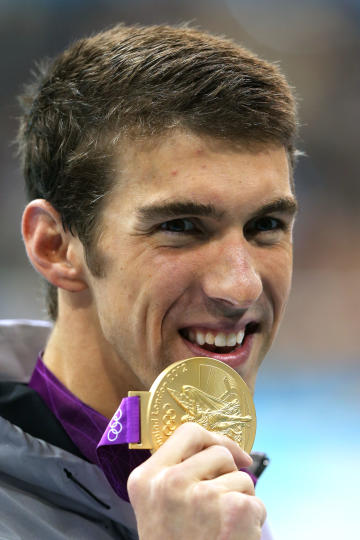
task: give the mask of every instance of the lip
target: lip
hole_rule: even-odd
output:
[[[221,361],[230,367],[234,369],[244,365],[248,359],[250,355],[251,350],[254,337],[254,333],[245,335],[242,345],[233,351],[229,353],[222,354],[218,354],[214,352],[206,350],[197,344],[189,341],[187,339],[180,335],[182,339],[190,351],[196,356],[200,356],[213,358]]]

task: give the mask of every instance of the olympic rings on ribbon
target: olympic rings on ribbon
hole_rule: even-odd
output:
[[[120,408],[115,414],[112,419],[109,425],[111,427],[110,428],[107,434],[107,439],[111,442],[112,442],[116,441],[119,435],[122,431],[123,427],[122,423],[118,420],[120,420],[122,416],[122,411]]]

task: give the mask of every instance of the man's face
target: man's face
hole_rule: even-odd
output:
[[[103,212],[101,237],[97,248],[104,264],[104,278],[89,277],[90,287],[102,332],[115,351],[111,370],[114,377],[121,372],[119,384],[125,392],[135,385],[137,389],[148,388],[159,373],[172,362],[195,356],[208,356],[219,359],[237,370],[252,389],[257,371],[275,336],[289,293],[292,265],[292,232],[295,204],[289,180],[289,166],[284,148],[269,145],[256,151],[230,148],[215,141],[207,141],[187,133],[177,133],[151,146],[132,145],[118,163],[118,182]]]

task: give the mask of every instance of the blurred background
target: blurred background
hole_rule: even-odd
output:
[[[177,23],[188,21],[210,31],[232,37],[267,59],[279,63],[298,94],[302,126],[299,147],[307,155],[299,161],[296,173],[296,187],[301,209],[296,226],[294,287],[283,326],[273,350],[262,368],[256,392],[258,431],[255,448],[269,453],[271,463],[258,487],[258,495],[265,500],[275,539],[282,540],[355,538],[358,527],[357,515],[360,477],[358,461],[360,446],[359,413],[360,290],[359,283],[360,253],[359,173],[360,77],[360,0],[354,0],[286,0],[151,0],[0,0],[0,72],[1,76],[0,163],[0,254],[0,318],[46,318],[39,280],[26,260],[20,236],[20,218],[25,202],[22,178],[12,142],[16,134],[18,110],[16,97],[29,77],[35,61],[59,52],[74,39],[121,21],[128,23]]]

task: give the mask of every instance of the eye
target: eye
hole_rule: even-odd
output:
[[[281,220],[277,218],[269,216],[264,216],[262,217],[256,218],[247,223],[245,227],[244,232],[246,236],[251,237],[258,235],[266,237],[270,234],[273,239],[274,234],[278,233],[286,229],[286,224]]]
[[[180,218],[168,221],[161,224],[159,228],[161,231],[165,231],[173,233],[190,233],[197,232],[198,229],[191,219],[184,218]]]
[[[253,228],[259,232],[272,231],[277,229],[282,228],[282,222],[278,219],[268,216],[267,216],[254,220]]]

